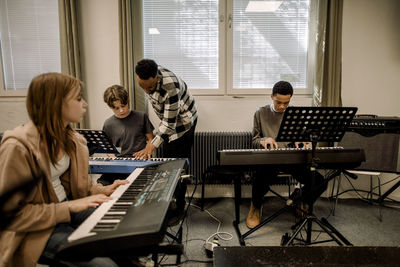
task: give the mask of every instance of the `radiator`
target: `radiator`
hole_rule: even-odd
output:
[[[218,150],[227,149],[240,149],[251,148],[251,140],[252,136],[251,132],[199,132],[195,134],[195,139],[194,144],[192,148],[191,160],[190,165],[190,174],[197,178],[199,180],[204,172],[208,167],[213,165],[217,165],[217,156]]]
[[[191,182],[193,183],[201,179],[202,175],[209,166],[217,165],[217,156],[218,150],[227,149],[248,149],[252,147],[251,142],[252,136],[252,132],[195,132],[194,142],[191,153],[191,158],[189,168],[189,173],[193,176]],[[156,157],[162,157],[162,150],[161,148],[156,151]]]

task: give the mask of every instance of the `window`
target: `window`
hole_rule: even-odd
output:
[[[219,87],[219,46],[218,0],[195,0],[183,1],[147,0],[143,2],[143,8],[144,18],[143,22],[144,38],[144,54],[145,58],[152,58],[159,64],[169,69],[182,78],[191,88],[204,89],[212,89],[217,90]]]
[[[308,85],[311,78],[307,73],[310,55],[308,46],[310,33],[310,0],[262,1],[232,0],[144,0],[143,8],[144,57],[152,58],[181,77],[195,94],[265,94],[267,88],[272,88],[273,84],[280,80],[286,80],[291,82],[298,92],[311,94],[312,90]]]
[[[58,9],[58,1],[50,0],[0,0],[0,66],[3,70],[0,74],[0,94],[13,96],[26,95],[26,91],[32,78],[41,73],[46,72],[61,72]]]

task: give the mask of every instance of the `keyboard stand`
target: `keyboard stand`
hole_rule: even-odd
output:
[[[152,253],[152,258],[155,267],[159,266],[158,262],[158,258],[159,254],[176,255],[176,265],[179,265],[181,262],[181,256],[184,252],[184,248],[182,243],[183,227],[184,222],[186,218],[188,208],[172,218],[175,220],[166,221],[166,227],[174,226],[168,222],[179,221],[179,229],[176,235],[174,235],[167,231],[164,232],[166,236],[172,239],[172,243],[161,243],[157,245],[147,246],[135,248],[135,255],[140,256],[146,256]],[[182,190],[186,191],[186,186],[183,186]],[[185,183],[184,181],[181,183]]]
[[[269,222],[273,220],[285,212],[289,212],[293,210],[294,207],[285,205],[285,206],[267,218],[262,221],[259,225],[254,228],[249,230],[245,233],[242,236],[240,229],[239,230],[240,216],[241,193],[241,177],[239,176],[234,178],[234,190],[235,212],[235,220],[233,221],[233,225],[237,234],[239,241],[239,242],[241,246],[245,246],[246,245],[244,240],[247,236],[251,234]],[[286,203],[286,199],[284,198],[276,192],[274,190],[270,189],[269,191],[285,201]],[[289,193],[290,195],[290,191],[289,189]]]
[[[181,262],[181,255],[183,254],[184,250],[182,243],[183,227],[191,200],[185,210],[185,197],[187,189],[186,181],[182,179],[179,185],[178,183],[176,190],[180,191],[176,193],[177,201],[178,209],[177,207],[178,214],[172,217],[167,223],[167,227],[172,226],[174,221],[179,221],[179,228],[175,236],[167,231],[164,234],[173,240],[172,244],[168,244],[159,246],[161,248],[165,249],[165,251],[157,251],[153,252],[152,258],[154,263],[154,266],[158,266],[158,253],[171,254],[176,255],[176,265],[179,265]],[[180,211],[179,207],[183,207],[178,203],[184,203],[183,210]],[[168,225],[169,221],[172,224]],[[175,245],[173,242],[177,242]]]
[[[184,248],[182,242],[183,229],[183,225],[187,215],[188,208],[186,208],[177,215],[171,218],[174,220],[165,221],[166,227],[174,226],[170,222],[179,221],[179,229],[176,235],[174,235],[167,231],[166,230],[164,235],[172,239],[172,243],[161,243],[157,245],[147,246],[135,248],[135,255],[140,256],[146,256],[152,253],[152,258],[155,267],[159,266],[158,262],[158,258],[159,254],[176,255],[176,265],[181,264],[181,256],[184,252]],[[186,192],[186,186],[185,181],[182,181],[183,187],[179,187]]]

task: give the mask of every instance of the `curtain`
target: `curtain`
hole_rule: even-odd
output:
[[[135,98],[134,96],[133,79],[133,58],[132,41],[133,37],[132,34],[131,11],[132,9],[130,0],[121,0],[118,2],[119,20],[119,25],[120,33],[119,31],[120,45],[120,77],[121,85],[125,87],[128,91],[129,95],[129,104],[131,108],[135,108],[134,102]]]
[[[78,27],[77,8],[77,0],[58,0],[59,8],[60,37],[61,70],[61,72],[69,75],[75,77],[80,80],[83,80],[81,69]],[[83,118],[82,122],[73,125],[73,127],[78,128],[85,128],[85,118]],[[85,93],[84,96],[88,96]]]
[[[77,13],[76,7],[77,5],[75,0],[59,0],[59,7],[60,29],[60,40],[61,62],[61,69],[62,73],[70,75],[82,80],[81,68],[80,63],[79,45]]]
[[[342,65],[341,61],[342,53],[342,28],[343,6],[343,0],[319,0],[317,3],[317,10],[318,14],[317,23],[316,50],[315,74],[313,87],[314,91],[313,100],[313,106],[335,106],[339,107],[342,106],[341,93],[341,79]]]
[[[120,75],[121,85],[127,89],[129,93],[130,105],[133,109],[145,112],[147,109],[144,92],[135,81],[135,76],[134,71],[135,63],[143,56],[142,39],[141,1],[127,0],[119,0],[119,17],[120,39]]]

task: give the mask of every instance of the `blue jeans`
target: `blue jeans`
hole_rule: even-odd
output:
[[[94,208],[90,208],[86,210],[78,213],[71,213],[71,223],[62,223],[58,224],[51,235],[41,256],[38,263],[47,264],[53,266],[81,266],[90,267],[105,266],[116,267],[118,266],[112,259],[108,258],[98,257],[93,259],[89,261],[68,261],[62,260],[56,257],[58,251],[62,245],[68,242],[67,239],[70,234],[88,217],[89,217],[94,210]]]

